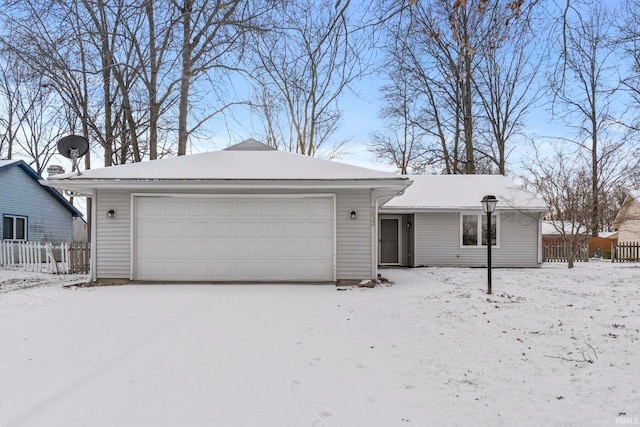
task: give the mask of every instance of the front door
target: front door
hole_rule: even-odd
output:
[[[400,231],[401,223],[401,217],[381,217],[379,220],[379,265],[399,265],[401,260],[400,253],[401,244],[400,246],[401,235]]]

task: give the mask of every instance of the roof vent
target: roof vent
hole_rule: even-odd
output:
[[[258,141],[250,138],[242,142],[228,147],[223,150],[228,151],[266,151],[277,150],[276,148],[269,146]]]

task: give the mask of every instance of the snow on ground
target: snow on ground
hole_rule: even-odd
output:
[[[639,422],[640,412],[640,265],[593,262],[568,270],[564,264],[545,265],[540,269],[494,269],[492,296],[487,295],[485,269],[430,268],[382,270],[394,285],[340,291],[330,285],[135,285],[83,288],[62,288],[62,277],[0,271],[0,426],[386,426],[506,425],[603,426]]]

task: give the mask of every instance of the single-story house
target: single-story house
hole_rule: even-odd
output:
[[[407,177],[276,150],[254,140],[248,140],[224,150],[84,171],[81,175],[67,174],[52,176],[45,184],[92,197],[92,279],[100,281],[248,281],[317,282],[356,281],[377,277],[377,213],[379,207],[412,183]]]
[[[640,188],[629,191],[624,200],[623,203],[614,220],[613,228],[618,231],[618,243],[631,243],[640,242]]]
[[[2,219],[0,226],[0,235],[3,240],[59,243],[73,241],[73,219],[83,216],[81,212],[77,209],[55,189],[40,184],[42,178],[22,160],[0,160],[0,215]]]
[[[82,175],[68,174],[51,177],[45,184],[92,197],[92,279],[105,282],[123,281],[286,282],[353,282],[377,277],[378,265],[485,265],[486,255],[478,232],[482,226],[480,199],[486,194],[494,194],[502,200],[494,217],[498,222],[495,266],[537,266],[540,262],[540,240],[539,215],[547,208],[530,194],[516,190],[507,178],[475,176],[408,177],[276,150],[253,140],[248,140],[224,150],[84,171]],[[387,259],[389,234],[390,224],[397,230],[398,261]],[[415,184],[418,190],[409,194]],[[450,203],[446,196],[457,200]]]
[[[492,267],[539,267],[542,262],[541,217],[548,209],[544,201],[517,187],[514,182],[501,175],[425,175],[408,177],[414,182],[403,194],[392,199],[379,209],[379,234],[380,238],[379,261],[380,265],[419,266],[451,266],[474,267],[487,266],[487,215],[482,211],[481,200],[486,195],[494,195],[499,200],[492,218]]]

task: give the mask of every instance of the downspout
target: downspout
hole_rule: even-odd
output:
[[[97,190],[93,188],[91,196],[86,196],[92,199],[90,216],[91,214],[91,226],[90,255],[90,282],[94,282],[97,281],[97,273],[96,269],[97,261],[97,204],[96,202]]]
[[[543,253],[542,232],[542,219],[544,214],[542,212],[537,222],[538,224],[537,244],[538,248],[538,264],[542,266],[543,260]]]

